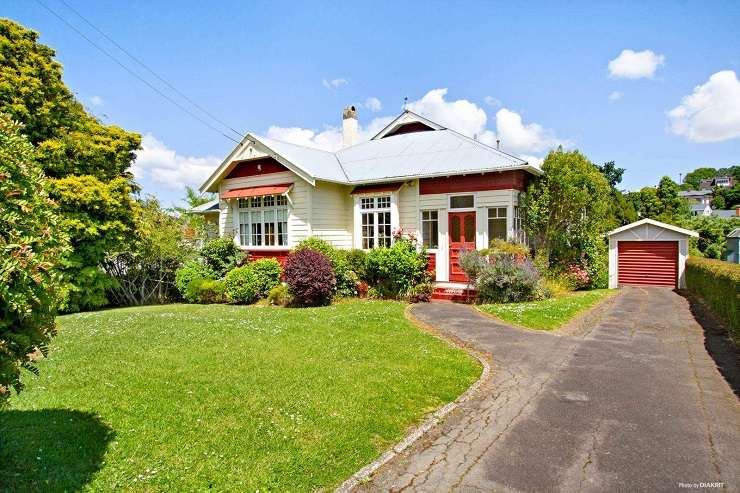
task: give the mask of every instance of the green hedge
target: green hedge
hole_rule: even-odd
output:
[[[687,288],[692,292],[702,297],[710,306],[714,312],[728,324],[734,340],[740,343],[740,264],[736,264],[707,258],[691,257],[687,260],[686,269],[686,278]]]

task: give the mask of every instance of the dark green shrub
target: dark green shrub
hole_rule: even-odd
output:
[[[415,242],[404,239],[399,239],[389,248],[377,248],[369,251],[366,258],[367,278],[368,284],[376,290],[383,297],[397,298],[405,295],[411,287],[417,284],[429,281],[429,275],[426,269],[427,265],[427,258],[424,252],[417,251]]]
[[[512,302],[529,301],[535,299],[540,281],[540,275],[531,260],[527,259],[521,260],[511,255],[502,254],[492,259],[481,272],[477,280],[478,301],[483,303],[492,302]]]
[[[245,304],[255,303],[259,296],[259,283],[256,275],[250,264],[244,266],[235,268],[228,272],[224,279],[225,288],[225,292],[229,300],[236,303]]]
[[[183,298],[185,298],[185,293],[188,286],[192,280],[200,278],[203,279],[215,277],[214,273],[205,265],[196,261],[189,261],[175,272],[175,284],[178,291]]]
[[[279,285],[274,287],[269,291],[267,298],[268,301],[271,305],[287,307],[291,302],[291,297],[288,288],[288,286],[284,284]]]
[[[226,238],[218,238],[207,241],[199,253],[204,263],[213,273],[217,278],[221,278],[228,272],[239,265],[245,260],[247,256],[232,239]]]
[[[334,292],[335,278],[331,262],[320,252],[309,249],[302,249],[291,253],[288,257],[285,264],[285,280],[289,287],[290,292],[295,302],[304,306],[313,306],[327,304],[331,301],[332,293]]]
[[[188,302],[205,304],[220,303],[226,302],[225,286],[223,282],[218,280],[200,278],[196,278],[189,283],[185,291],[185,297]]]
[[[266,258],[250,262],[247,266],[251,269],[254,274],[255,289],[259,298],[265,298],[269,291],[280,284],[282,269],[281,265],[276,259]]]
[[[740,344],[740,264],[735,264],[718,260],[695,257],[689,257],[686,264],[685,276],[688,290],[698,295],[706,301],[716,315],[727,323],[736,344]]]
[[[358,279],[364,281],[366,277],[366,260],[367,254],[364,250],[358,249],[352,249],[344,251],[345,256],[348,267],[357,275]]]

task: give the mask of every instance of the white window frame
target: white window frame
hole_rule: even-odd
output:
[[[492,219],[501,220],[503,219],[504,225],[504,240],[507,240],[509,236],[509,206],[492,206],[485,208],[485,224],[487,239],[487,246],[492,241],[493,237],[491,233],[490,225],[489,221]],[[503,208],[504,212],[504,215],[493,218],[490,217],[491,210],[498,210]]]
[[[379,240],[378,221],[378,213],[383,213],[390,212],[390,222],[391,230],[390,243],[392,246],[394,232],[398,229],[400,220],[398,208],[398,192],[388,192],[380,193],[360,194],[354,195],[354,244],[355,248],[368,250],[363,247],[363,233],[362,222],[363,214],[372,213],[374,217],[373,232],[374,244],[373,248],[377,248]],[[390,205],[379,210],[376,206],[378,197],[390,197]],[[362,199],[370,199],[372,198],[375,206],[371,209],[362,209]]]
[[[238,226],[236,237],[241,248],[252,250],[280,250],[290,248],[290,210],[291,204],[289,199],[285,193],[265,196],[251,197],[244,199],[235,199],[236,222]],[[266,245],[267,236],[265,224],[272,224],[274,228],[275,245]],[[259,231],[260,245],[253,245],[253,233],[252,225],[260,225]],[[265,223],[265,213],[273,213],[273,220],[269,223]],[[273,198],[273,206],[263,206],[266,197]],[[260,199],[260,207],[253,207],[251,202],[255,199]],[[279,214],[284,211],[286,221],[278,221]],[[280,223],[285,223],[285,231],[280,235]],[[259,221],[252,222],[252,218],[255,214],[259,216]],[[279,197],[284,197],[285,203],[278,205]],[[240,201],[247,201],[248,207],[241,207]],[[279,244],[281,235],[284,237],[284,244]],[[242,222],[242,214],[246,215],[247,221]],[[246,226],[246,233],[242,234],[242,226]]]
[[[447,202],[448,210],[452,212],[467,212],[476,211],[477,201],[477,193],[465,192],[462,193],[447,194]],[[460,196],[473,196],[473,206],[464,208],[452,208],[452,198]]]
[[[435,221],[430,219],[426,220],[423,218],[424,212],[433,213],[437,214],[436,224],[437,222],[437,240],[436,238],[437,247],[429,247],[426,249],[430,252],[436,252],[440,250],[440,245],[442,244],[440,236],[441,236],[441,227],[440,218],[446,215],[441,210],[437,209],[420,209],[419,212],[419,234],[420,232],[419,239],[421,244],[423,245],[424,237],[424,224],[433,222]]]

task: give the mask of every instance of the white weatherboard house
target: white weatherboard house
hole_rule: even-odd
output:
[[[343,115],[343,148],[334,153],[247,134],[199,189],[203,192],[216,192],[219,197],[219,233],[230,236],[253,257],[274,257],[282,260],[291,248],[309,236],[321,237],[339,248],[369,249],[392,244],[395,230],[416,234],[430,252],[430,267],[437,282],[466,281],[456,259],[460,248],[484,248],[492,238],[519,239],[523,237],[519,199],[531,176],[540,174],[541,170],[525,161],[455,132],[409,111],[405,111],[369,141],[357,143],[358,124],[355,107],[347,107]]]

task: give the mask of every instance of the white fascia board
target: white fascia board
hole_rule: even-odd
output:
[[[218,192],[217,185],[221,178],[226,172],[237,154],[243,147],[247,143],[251,144],[255,149],[274,159],[304,180],[315,187],[315,181],[313,177],[307,173],[301,168],[295,165],[280,155],[264,144],[249,132],[234,148],[198,190],[202,192]]]
[[[674,231],[688,236],[699,237],[699,235],[696,231],[689,230],[651,219],[647,218],[615,229],[607,233],[607,236],[609,236],[638,227],[644,224],[649,224],[658,227]]]

